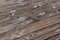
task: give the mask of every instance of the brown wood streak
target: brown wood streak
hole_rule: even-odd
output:
[[[49,37],[53,36],[57,34],[60,34],[60,32],[60,28],[56,30],[55,30],[47,34],[37,38],[37,39],[34,40],[43,40]],[[58,32],[57,30],[58,30],[59,30]]]
[[[19,31],[25,30],[23,33],[23,35],[25,35],[32,32],[37,30],[40,29],[41,29],[50,25],[60,22],[60,18],[59,20],[60,16],[60,15],[56,16],[55,16],[51,18],[49,18],[43,21],[43,20],[39,22],[34,23],[29,25],[24,26],[25,28],[21,30],[16,30]],[[1,37],[2,39],[6,37],[7,37],[9,36],[7,35],[12,35],[12,33],[15,34],[13,33],[17,31],[15,30],[12,31],[8,34],[6,32],[5,36],[6,35],[5,37]],[[3,32],[7,30],[5,30],[0,31]],[[34,30],[33,31],[33,29],[34,29]]]
[[[60,1],[59,3],[60,0],[27,0],[29,1],[26,0],[22,3],[27,3],[23,5],[21,4],[12,3],[4,2],[0,7],[0,11],[1,9],[0,14],[1,12],[0,17],[0,27],[1,25],[0,30],[0,39],[3,40],[53,40],[60,39],[60,13],[58,9],[60,8]],[[30,23],[30,24],[23,25],[24,22],[28,20],[26,18],[26,20],[22,22],[18,21],[16,21],[14,20],[18,18],[18,20],[20,16],[21,18],[21,16],[26,17],[31,17],[31,19],[38,20],[38,21]],[[34,3],[40,3],[38,2],[43,2],[43,6],[40,7],[39,4],[38,5],[37,9],[36,7],[35,9],[33,5]],[[47,13],[41,17],[40,18],[41,15],[37,17],[37,15],[35,15],[35,13],[38,14],[42,12],[43,12]],[[9,14],[11,11],[12,10],[17,10],[14,12],[14,16],[13,16]],[[56,6],[56,10],[55,8],[54,10],[51,4],[56,4],[53,6]],[[55,14],[51,16],[50,13],[54,14],[53,13],[55,12],[52,11],[56,11]],[[12,22],[13,19],[14,22]],[[11,19],[6,19],[9,18]]]
[[[42,29],[36,31],[28,34],[22,37],[28,40],[35,39],[40,36],[40,37],[45,35],[46,34],[50,33],[50,32],[59,28],[60,28],[60,23],[56,23],[58,24],[54,24]],[[18,39],[14,39],[17,40],[21,38],[16,38]]]

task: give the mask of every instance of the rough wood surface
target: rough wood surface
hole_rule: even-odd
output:
[[[0,0],[0,40],[60,40],[60,0]]]

